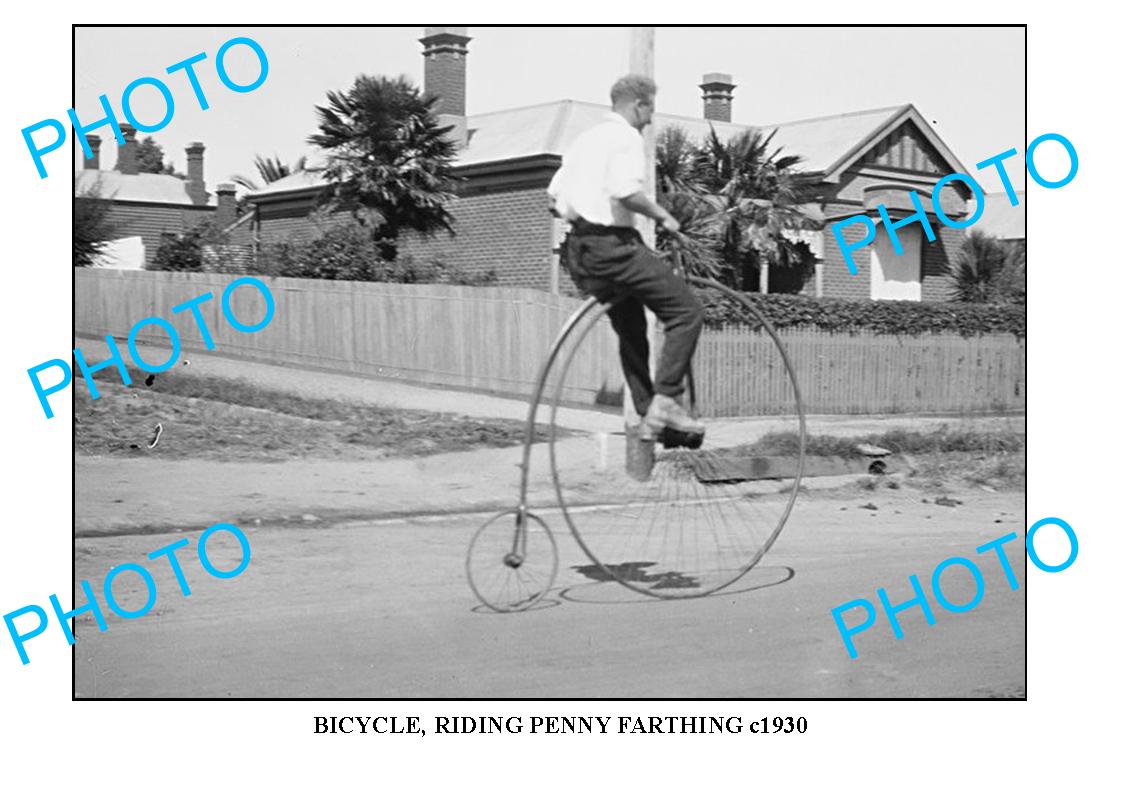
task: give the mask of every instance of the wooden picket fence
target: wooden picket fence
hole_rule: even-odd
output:
[[[209,291],[215,298],[199,307],[214,338],[218,354],[280,364],[521,396],[532,393],[539,367],[557,333],[580,301],[527,289],[347,282],[260,277],[276,299],[276,315],[267,328],[251,335],[237,332],[223,318],[219,303],[223,292],[236,275],[75,269],[75,331],[80,336],[114,335],[123,342],[134,322],[154,315],[172,321],[186,350],[204,350],[202,339],[189,311],[173,315],[172,308]],[[783,330],[779,335],[795,368],[807,413],[1017,412],[1025,410],[1025,342],[1007,334],[967,338],[945,334],[910,337],[867,333],[837,334],[805,329]],[[762,332],[741,328],[705,329],[694,363],[702,413],[711,417],[787,413],[793,404],[791,385],[772,341]],[[589,334],[566,379],[563,400],[583,404],[619,402],[622,388],[614,334],[605,319]],[[263,301],[254,289],[244,286],[231,293],[231,311],[246,324],[261,318]],[[162,345],[168,337],[150,325],[137,340]]]

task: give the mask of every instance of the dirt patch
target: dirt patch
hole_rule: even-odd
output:
[[[139,373],[130,388],[107,380],[97,384],[101,397],[95,401],[84,391],[75,391],[75,451],[90,456],[143,457],[229,461],[281,461],[309,457],[358,462],[393,456],[421,456],[447,452],[521,445],[525,426],[516,420],[475,418],[467,416],[303,397],[238,381],[174,374],[144,378]],[[545,429],[540,426],[538,436],[544,438]]]
[[[903,428],[892,428],[879,432],[845,437],[819,434],[807,435],[804,449],[808,456],[829,456],[854,457],[860,442],[890,451],[888,460],[899,473],[899,478],[867,478],[859,482],[860,487],[871,490],[884,486],[896,489],[903,480],[923,490],[938,490],[948,487],[981,487],[985,489],[1025,490],[1026,481],[1025,431],[1011,423],[1008,427],[984,428],[944,425],[934,429],[918,430]],[[751,456],[789,456],[798,454],[799,443],[797,434],[769,432],[750,444],[731,448],[730,455]]]

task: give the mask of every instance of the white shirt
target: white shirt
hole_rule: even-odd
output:
[[[642,135],[619,114],[611,112],[596,126],[581,134],[563,157],[562,167],[555,173],[547,192],[554,199],[557,212],[571,222],[579,217],[589,222],[609,226],[635,227],[635,214],[620,204],[619,199],[643,191],[645,155]]]

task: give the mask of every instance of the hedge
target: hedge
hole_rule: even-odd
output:
[[[834,332],[873,332],[882,334],[915,335],[937,332],[957,333],[965,337],[994,333],[1008,333],[1024,339],[1026,328],[1026,309],[1024,305],[945,302],[879,301],[853,301],[837,299],[822,299],[790,294],[746,294],[775,328],[802,327]],[[741,312],[730,299],[714,290],[702,289],[697,291],[706,309],[707,325],[723,325],[741,317]]]

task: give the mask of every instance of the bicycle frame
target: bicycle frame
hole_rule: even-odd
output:
[[[529,560],[530,525],[536,521],[545,533],[544,538],[552,548],[553,572],[538,571],[538,576],[552,584],[557,570],[557,547],[550,529],[528,506],[531,449],[534,444],[538,409],[546,395],[547,382],[559,367],[560,375],[556,389],[548,400],[552,408],[549,421],[548,455],[554,474],[554,483],[561,512],[577,543],[591,560],[610,576],[626,587],[649,596],[669,598],[669,594],[654,594],[620,578],[605,566],[588,546],[576,527],[567,507],[558,476],[555,446],[558,410],[562,402],[565,376],[582,342],[613,304],[588,297],[566,320],[553,341],[538,373],[527,411],[524,442],[520,466],[521,470],[518,503],[515,508],[496,515],[478,530],[469,546],[468,565],[469,584],[482,602],[497,611],[524,610],[539,600],[549,587],[535,593],[527,593],[520,602],[490,601],[473,577],[473,551],[481,534],[493,523],[506,514],[515,514],[515,524],[509,546],[504,542],[503,565],[513,570],[522,568]],[[681,596],[702,596],[725,587],[753,567],[771,546],[791,512],[803,473],[804,442],[806,429],[801,397],[793,366],[773,327],[746,295],[737,293],[712,280],[693,276],[684,276],[693,287],[707,287],[738,298],[774,341],[793,388],[799,432],[799,463],[789,498],[770,536],[733,579],[706,592]],[[689,408],[693,410],[699,397],[692,362],[686,373]],[[563,347],[571,343],[573,349],[563,358]]]
[[[520,466],[522,471],[521,477],[519,501],[517,508],[520,526],[527,509],[527,494],[529,479],[529,467],[531,448],[534,441],[536,414],[551,370],[570,332],[592,310],[601,303],[595,298],[590,297],[567,320],[555,339],[547,357],[539,372],[535,388],[529,405],[522,462]]]

